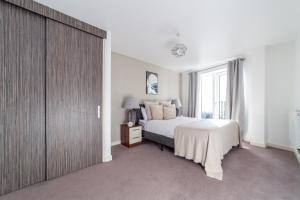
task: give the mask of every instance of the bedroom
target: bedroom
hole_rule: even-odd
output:
[[[0,199],[180,199],[299,199],[300,194],[299,135],[300,83],[298,78],[300,74],[300,43],[299,2],[292,0],[284,1],[259,0],[201,1],[123,1],[37,0],[33,7],[30,1],[2,0],[0,6],[0,41],[1,87],[0,150],[0,195]],[[127,126],[129,121],[137,124],[132,127]],[[11,68],[21,71],[16,76]],[[23,70],[22,66],[29,67],[30,71]],[[36,70],[35,66],[42,66]]]

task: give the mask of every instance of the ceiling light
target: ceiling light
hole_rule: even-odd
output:
[[[185,56],[187,49],[187,47],[183,44],[176,44],[171,50],[171,54],[177,57],[180,57]]]

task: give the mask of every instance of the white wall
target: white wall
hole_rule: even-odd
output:
[[[294,94],[293,89],[295,69],[295,41],[285,43],[272,45],[271,45],[254,49],[243,54],[246,58],[244,65],[245,81],[246,112],[248,117],[248,127],[245,139],[246,140],[255,145],[263,146],[267,145],[289,149],[291,146],[289,138],[289,113],[293,104]]]
[[[294,84],[293,78],[295,71],[295,42],[288,42],[290,43],[279,44],[266,47],[266,133],[267,143],[278,146],[285,147],[290,147],[291,145],[289,138],[289,116],[290,110],[293,105],[294,99],[294,90],[293,92]]]
[[[293,77],[294,81],[294,88],[293,88],[294,100],[291,109],[291,111],[300,110],[300,32],[296,41],[296,47],[295,53],[296,61],[295,72]],[[294,149],[296,155],[299,162],[300,164],[300,154],[298,150],[296,149]],[[292,126],[290,128],[291,132],[291,136],[294,130],[295,131],[293,123],[289,124]],[[295,144],[291,144],[294,146],[295,148]],[[292,143],[294,143],[293,140]],[[298,136],[299,138],[299,135]]]
[[[147,99],[152,99],[165,100],[175,98],[179,98],[180,94],[180,73],[169,70],[147,63],[115,53],[113,53],[112,56],[112,123],[111,127],[112,135],[112,143],[116,143],[120,141],[120,124],[124,122],[125,118],[125,111],[121,107],[124,97],[131,95],[137,97],[141,101]],[[146,91],[146,71],[158,73],[158,95],[147,95],[145,89]]]
[[[102,156],[103,162],[108,162],[112,160],[111,147],[111,34],[108,30],[107,33],[107,37],[103,42],[103,69],[102,78],[103,82],[102,95],[103,93],[102,106],[103,106],[102,111],[104,113],[102,117],[102,140],[103,144],[102,149]]]
[[[265,50],[264,46],[259,48],[253,49],[243,54],[247,58],[244,62],[244,70],[245,92],[245,96],[246,118],[247,120],[245,133],[244,138],[246,141],[250,141],[250,143],[261,146],[265,145],[265,99],[265,76],[266,72],[265,67]]]
[[[294,100],[292,110],[299,109],[300,111],[300,33],[296,42],[296,67],[294,77]]]

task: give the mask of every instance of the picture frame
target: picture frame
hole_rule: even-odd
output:
[[[157,73],[146,71],[146,94],[157,95],[158,93],[158,73]]]

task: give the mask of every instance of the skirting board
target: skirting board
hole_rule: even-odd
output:
[[[252,142],[251,140],[250,145],[260,147],[262,148],[266,148],[267,147],[266,144],[254,142]]]
[[[288,151],[293,152],[294,152],[294,149],[293,148],[280,145],[269,143],[267,143],[267,147],[271,147],[274,148]]]
[[[293,148],[280,145],[269,143],[266,144],[254,142],[252,141],[251,140],[250,145],[259,147],[264,148],[270,147],[272,148],[279,149],[287,151],[294,152],[294,149]]]
[[[121,141],[114,141],[116,142],[111,142],[111,146],[114,146],[122,144],[121,143]]]

